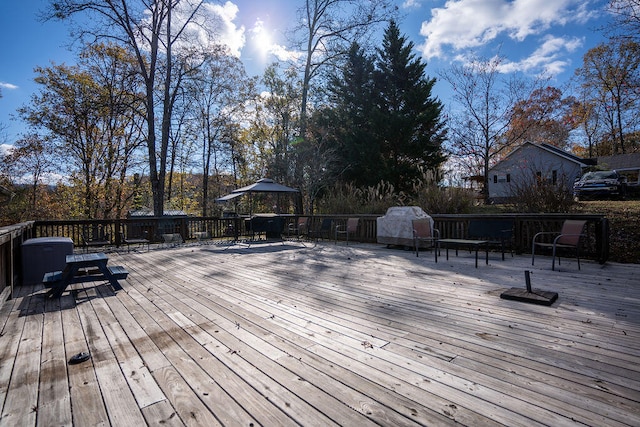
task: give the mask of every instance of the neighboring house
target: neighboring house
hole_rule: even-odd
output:
[[[495,202],[504,201],[514,196],[514,190],[519,186],[529,185],[536,180],[543,180],[550,183],[563,186],[570,192],[575,180],[581,176],[582,168],[596,164],[592,159],[583,159],[556,147],[546,144],[535,144],[526,142],[509,154],[501,161],[489,169],[488,186],[489,199]]]
[[[597,165],[599,169],[615,170],[619,173],[627,178],[627,185],[630,187],[640,187],[640,152],[634,153],[611,156],[597,157]]]

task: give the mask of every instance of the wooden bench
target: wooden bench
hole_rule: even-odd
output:
[[[149,239],[141,237],[125,237],[124,233],[121,233],[120,235],[122,243],[127,245],[127,250],[129,253],[130,249],[130,245],[139,245],[143,247],[144,249],[144,245],[147,245],[147,251],[149,251],[150,247],[150,243]]]
[[[72,283],[82,283],[92,281],[102,280],[106,278],[98,269],[94,269],[83,272],[80,272],[74,276]],[[62,271],[46,272],[42,281],[45,287],[49,288],[62,279],[63,275]],[[123,266],[107,266],[108,270],[114,280],[126,279],[129,273],[127,269]]]
[[[123,266],[108,266],[108,269],[114,279],[118,280],[123,279],[126,279],[129,273],[127,269]]]

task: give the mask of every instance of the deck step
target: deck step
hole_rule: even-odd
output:
[[[129,273],[124,266],[109,266],[108,268],[113,277],[118,280],[121,279],[126,279]]]

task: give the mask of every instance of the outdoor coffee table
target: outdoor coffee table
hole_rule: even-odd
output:
[[[438,239],[438,245],[444,244],[446,251],[446,259],[449,260],[449,247],[455,248],[456,252],[456,256],[458,256],[458,249],[462,247],[463,248],[475,249],[475,267],[478,268],[478,251],[480,247],[484,245],[486,254],[486,263],[488,266],[488,250],[489,242],[484,240],[453,239]]]
[[[48,272],[44,276],[43,283],[52,287],[46,295],[53,298],[60,297],[68,285],[75,283],[82,283],[104,279],[108,280],[115,291],[123,289],[117,280],[127,278],[128,272],[123,266],[107,266],[108,258],[104,253],[86,253],[82,254],[74,254],[66,256],[66,265],[63,271]]]

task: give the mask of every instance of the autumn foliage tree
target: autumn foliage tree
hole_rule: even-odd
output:
[[[544,143],[565,149],[568,143],[571,131],[576,128],[577,122],[574,118],[577,101],[572,97],[563,98],[561,90],[555,87],[548,86],[533,91],[529,98],[518,101],[514,106],[510,124],[504,139],[508,141],[520,140],[539,144]]]
[[[57,65],[37,68],[36,82],[40,85],[40,92],[33,95],[30,104],[21,108],[18,113],[32,126],[46,132],[46,141],[62,160],[59,164],[59,173],[66,173],[82,195],[81,209],[83,218],[121,218],[126,201],[131,197],[131,191],[127,190],[130,168],[135,166],[136,151],[142,143],[138,110],[141,104],[134,75],[131,71],[131,60],[121,48],[97,44],[84,51],[77,66]]]
[[[580,81],[584,93],[588,94],[585,102],[599,110],[598,117],[602,118],[606,124],[608,131],[606,138],[611,147],[609,154],[627,153],[626,135],[637,130],[640,123],[637,112],[640,105],[640,44],[632,40],[624,39],[612,39],[608,42],[601,44],[589,50],[583,57],[583,66],[575,72]]]
[[[30,133],[17,140],[5,155],[0,155],[0,176],[6,177],[6,183],[15,192],[11,195],[16,196],[12,203],[5,210],[3,215],[8,218],[12,218],[14,222],[20,222],[28,219],[39,218],[47,218],[51,214],[47,188],[51,183],[54,174],[57,170],[55,157],[51,146],[39,135],[35,133]]]
[[[109,40],[121,46],[133,55],[136,64],[135,73],[141,80],[144,106],[140,111],[145,120],[144,139],[146,144],[154,214],[161,217],[164,212],[165,188],[171,133],[172,119],[177,96],[181,89],[183,78],[201,63],[197,60],[200,54],[209,48],[209,44],[194,41],[187,29],[191,24],[201,29],[207,28],[200,13],[204,1],[176,0],[156,0],[144,1],[130,0],[112,1],[90,0],[52,0],[48,14],[52,19],[68,20],[81,14],[85,19],[83,28],[77,28],[78,33],[91,39],[102,41]]]
[[[229,54],[222,46],[205,56],[203,65],[188,76],[184,83],[184,89],[178,106],[184,117],[185,137],[194,142],[194,149],[200,153],[198,165],[202,172],[202,182],[201,213],[204,217],[210,214],[213,202],[210,198],[211,190],[209,184],[212,177],[218,180],[227,171],[235,169],[234,164],[237,145],[236,123],[245,119],[247,107],[255,97],[255,79],[249,79],[239,59]],[[213,192],[219,195],[223,183],[219,182]]]

